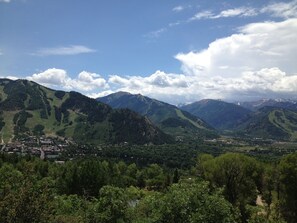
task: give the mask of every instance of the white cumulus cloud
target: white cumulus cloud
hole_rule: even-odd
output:
[[[31,76],[27,77],[28,80],[34,81],[41,84],[48,86],[52,86],[56,87],[61,86],[67,86],[67,84],[71,79],[68,75],[66,71],[62,69],[50,68],[52,69],[46,69],[48,70],[38,73],[34,74]]]
[[[86,94],[87,96],[91,98],[96,98],[94,99],[101,97],[103,97],[116,92],[117,91],[107,90],[105,91],[104,91],[97,93],[90,93]]]
[[[91,91],[95,89],[100,89],[105,88],[107,87],[106,82],[106,80],[99,75],[97,74],[84,71],[82,71],[78,76],[77,78],[70,81],[69,84],[73,89],[78,89],[86,91]]]
[[[51,68],[39,73],[34,74],[25,78],[29,79],[28,80],[34,81],[45,86],[59,88],[67,90],[73,90],[77,91],[88,92],[94,90],[102,90],[108,87],[106,80],[99,75],[94,73],[92,73],[85,71],[81,71],[76,78],[72,78],[68,75],[66,71],[62,69]]]
[[[186,88],[188,85],[184,75],[174,74],[168,74],[162,71],[157,70],[154,74],[153,74],[147,77],[138,76],[122,77],[121,77],[117,75],[113,75],[109,78],[109,82],[115,84],[117,84],[126,88],[136,89],[151,88],[149,89],[158,88],[168,88],[172,87],[177,88]]]
[[[15,80],[20,79],[18,77],[10,75],[0,75],[0,78],[6,78],[11,80]]]
[[[187,53],[180,53],[175,56],[182,64],[182,70],[187,74],[204,75],[211,76],[215,75],[236,76],[245,71],[250,70],[258,70],[264,68],[277,67],[289,73],[295,72],[297,69],[297,65],[294,59],[297,55],[297,45],[295,41],[297,38],[297,19],[291,19],[281,22],[271,22],[255,23],[247,25],[241,28],[239,33],[230,36],[225,38],[218,39],[209,44],[208,48],[197,52],[192,51]],[[229,69],[220,69],[227,67]]]

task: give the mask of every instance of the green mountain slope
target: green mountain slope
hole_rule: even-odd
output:
[[[171,135],[191,138],[196,137],[196,138],[203,137],[212,137],[216,136],[215,132],[212,127],[202,120],[187,112],[181,110],[175,106],[147,97],[140,95],[141,94],[135,95],[124,92],[119,92],[97,99],[97,100],[107,104],[114,108],[128,108],[142,115],[146,116],[154,123],[165,132]]]
[[[201,118],[214,127],[221,130],[229,130],[234,128],[242,122],[247,116],[251,111],[247,109],[237,105],[218,100],[206,99],[183,106],[180,108],[196,116]]]
[[[241,124],[238,128],[244,133],[254,137],[261,138],[266,138],[282,140],[297,140],[297,112],[292,110],[283,109],[283,108],[268,107],[264,107],[255,112],[248,120]]]
[[[8,142],[15,138],[30,135],[41,135],[66,137],[82,143],[115,143],[128,142],[136,144],[153,143],[158,144],[172,141],[172,139],[157,128],[146,118],[141,116],[136,113],[129,110],[114,110],[109,106],[75,92],[71,92],[55,91],[32,82],[25,80],[20,80],[14,81],[6,79],[0,79],[0,137],[2,142]]]

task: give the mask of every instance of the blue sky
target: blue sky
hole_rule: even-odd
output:
[[[297,66],[295,61],[297,57],[297,1],[241,1],[237,0],[231,1],[188,0],[190,1],[160,0],[147,1],[143,0],[99,0],[0,0],[0,77],[25,78],[56,89],[75,90],[92,97],[102,96],[119,90],[139,93],[175,104],[195,101],[205,98],[218,98],[228,100],[253,100],[265,97],[279,97],[292,98],[297,92]]]

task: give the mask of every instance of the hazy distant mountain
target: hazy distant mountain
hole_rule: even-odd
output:
[[[260,109],[252,114],[249,119],[242,123],[239,128],[242,132],[248,135],[258,138],[265,138],[287,140],[297,140],[297,111],[288,110],[283,108],[279,108],[271,107],[267,106]]]
[[[204,136],[214,136],[214,129],[202,120],[187,112],[181,110],[175,106],[147,97],[143,96],[139,94],[136,95],[124,92],[118,92],[98,99],[97,100],[107,104],[114,108],[128,108],[141,114],[146,116],[166,133],[171,134],[177,136],[199,137]]]
[[[59,136],[71,138],[78,142],[87,143],[113,143],[128,142],[137,144],[170,142],[172,138],[165,134],[151,123],[147,118],[143,117],[136,113],[129,110],[114,110],[109,106],[75,92],[55,91],[32,82],[25,80],[18,80],[14,81],[6,79],[0,79],[0,137],[1,141],[7,142],[16,137],[31,135],[38,135]]]
[[[293,100],[285,99],[260,99],[262,100],[247,102],[239,102],[235,103],[250,110],[255,111],[261,108],[268,106],[272,107],[276,107],[288,109],[297,111],[297,102]]]
[[[182,106],[181,109],[186,111],[201,118],[214,127],[221,130],[230,129],[236,128],[237,125],[247,118],[251,111],[247,109],[237,105],[218,100],[206,99],[190,104]]]

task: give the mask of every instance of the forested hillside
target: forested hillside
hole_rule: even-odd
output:
[[[172,141],[171,137],[166,135],[156,127],[147,119],[129,110],[122,109],[115,110],[105,104],[96,101],[76,92],[55,91],[32,82],[25,80],[18,80],[14,81],[6,79],[0,79],[0,135],[1,141],[6,143],[16,139],[32,135],[38,136],[42,135],[49,136],[57,136],[70,139],[80,143],[118,143],[129,142],[135,144],[141,144],[150,143],[159,144]]]
[[[182,106],[181,109],[186,111],[201,118],[214,127],[221,130],[231,130],[237,127],[237,125],[247,118],[251,111],[243,107],[236,105],[232,103],[228,103],[220,100],[205,99],[203,100],[186,105]]]
[[[125,92],[117,92],[97,99],[97,100],[107,104],[114,108],[127,108],[132,110],[144,116],[146,116],[156,125],[166,133],[174,136],[178,139],[190,139],[209,138],[213,138],[218,136],[216,132],[213,127],[203,120],[198,117],[180,109],[173,105],[154,99],[138,94],[136,95]]]
[[[245,121],[240,124],[237,129],[243,131],[241,132],[249,136],[256,137],[267,138],[281,140],[287,140],[296,141],[297,137],[297,112],[295,111],[282,108],[272,107],[267,106],[262,108],[257,111],[252,115]]]

